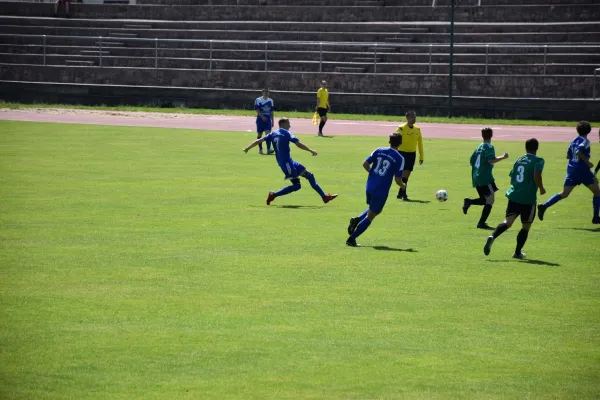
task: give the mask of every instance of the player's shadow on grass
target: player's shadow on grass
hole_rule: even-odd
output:
[[[548,262],[541,260],[529,259],[519,260],[515,259],[507,260],[489,260],[488,258],[487,262],[503,263],[510,262],[517,262],[519,263],[530,264],[548,266],[553,266],[557,267],[561,266],[560,264],[556,263]]]
[[[417,252],[417,251],[411,248],[406,249],[387,247],[389,246],[361,246],[364,247],[368,247],[372,248],[376,250],[390,251],[409,252]]]
[[[426,204],[431,203],[431,201],[421,200],[410,199],[408,200],[403,200],[403,202],[411,203]]]
[[[335,138],[335,136],[329,135],[325,135],[321,136],[317,136],[321,138],[326,138],[330,139]]]
[[[596,228],[561,228],[559,229],[577,230],[592,232],[600,232],[600,227]]]
[[[323,207],[324,206],[304,205],[271,205],[270,207],[280,208],[289,209],[318,209]]]

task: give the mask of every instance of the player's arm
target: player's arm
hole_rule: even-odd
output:
[[[317,156],[318,154],[317,152],[307,147],[307,146],[300,142],[296,142],[295,145],[299,148],[306,151],[310,152],[313,156]]]
[[[246,153],[251,149],[261,143],[266,139],[268,135],[266,136],[264,136],[259,139],[257,139],[250,144],[250,145],[243,149],[244,152]]]
[[[420,132],[419,133],[417,140],[419,152],[419,165],[422,165],[424,161],[424,156],[423,145],[422,136]]]
[[[370,173],[371,169],[371,163],[367,160],[366,159],[363,163],[363,168],[368,172],[366,173]]]
[[[593,168],[594,167],[593,163],[590,162],[588,157],[585,156],[581,150],[577,150],[576,154],[580,160],[584,161],[589,168]]]
[[[541,195],[544,195],[546,192],[545,188],[544,188],[542,176],[543,162],[534,168],[534,181],[539,189]]]
[[[498,162],[508,158],[509,154],[505,152],[502,156],[495,157],[489,160],[488,159],[488,163],[493,165],[494,164]]]
[[[317,92],[317,99],[316,104],[315,111],[318,110],[320,101],[320,97],[321,91],[320,88]]]
[[[262,117],[260,118],[264,121],[266,121],[266,119],[262,113],[259,104],[258,106],[258,102],[255,102],[255,106],[254,107],[257,114],[257,116]]]

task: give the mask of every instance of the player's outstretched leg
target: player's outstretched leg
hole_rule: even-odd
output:
[[[490,253],[492,245],[495,239],[503,233],[510,227],[507,222],[508,222],[506,219],[505,221],[499,224],[498,225],[494,230],[490,236],[486,239],[486,243],[484,247],[484,253],[486,256]]]
[[[316,181],[316,180],[313,174],[308,171],[305,171],[302,175],[303,177],[307,179],[311,186],[321,197],[324,203],[328,203],[329,202],[337,197],[337,194],[325,194],[321,188]]]
[[[482,213],[479,221],[477,225],[477,228],[481,229],[485,229],[489,230],[493,229],[486,222],[491,212],[493,205],[494,201],[494,197],[493,195],[489,195],[484,198],[483,199],[485,203],[483,207]]]
[[[562,192],[554,195],[549,199],[545,203],[538,205],[537,209],[538,211],[538,218],[543,221],[545,213],[547,209],[563,199],[566,199],[570,194],[574,187],[575,186],[565,186]]]
[[[262,143],[260,143],[258,144],[259,150],[259,154],[264,154],[263,151],[263,147]],[[260,139],[262,136],[262,134],[260,133],[257,134],[257,139]]]
[[[593,199],[593,206],[594,214],[592,222],[594,224],[600,224],[600,196],[594,196]]]
[[[356,228],[360,222],[361,221],[366,217],[368,213],[368,209],[365,209],[359,216],[351,218],[350,221],[348,228],[348,234],[351,235],[356,229]]]
[[[468,198],[464,198],[463,203],[462,212],[466,215],[470,206],[475,205],[485,205],[486,202],[484,197],[479,197],[481,198],[474,199]]]
[[[300,180],[296,178],[291,180],[292,183],[293,184],[282,189],[277,192],[269,192],[269,194],[267,200],[267,205],[271,205],[269,204],[277,197],[283,196],[296,191],[300,190],[301,188]]]
[[[524,245],[527,240],[529,229],[524,226],[519,232],[517,236],[517,243],[515,251],[512,257],[515,258],[520,259],[524,259],[526,258],[526,254],[522,252],[522,249]]]

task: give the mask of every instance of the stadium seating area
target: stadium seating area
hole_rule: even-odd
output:
[[[32,82],[103,85],[148,86],[182,89],[178,99],[182,104],[199,105],[198,95],[184,94],[185,88],[255,92],[268,84],[276,91],[306,93],[310,100],[289,104],[290,109],[312,106],[312,97],[320,79],[329,79],[332,93],[338,93],[340,99],[358,94],[379,95],[383,111],[406,105],[409,95],[420,100],[410,100],[410,106],[419,106],[433,113],[440,111],[440,101],[448,92],[450,26],[448,0],[364,0],[138,0],[136,5],[72,4],[72,18],[51,18],[52,4],[29,2],[2,2],[0,9],[0,82]],[[574,99],[568,107],[591,114],[599,104],[591,100],[595,83],[594,70],[600,67],[600,5],[591,0],[458,0],[455,15],[454,94],[464,98],[490,98],[488,108],[494,115],[508,112],[510,99],[542,98],[565,107],[565,99]],[[392,102],[384,96],[398,96]],[[347,103],[337,102],[344,110]]]

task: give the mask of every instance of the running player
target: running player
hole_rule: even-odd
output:
[[[278,164],[285,176],[285,180],[290,180],[292,185],[286,187],[277,192],[270,192],[265,204],[269,205],[276,197],[283,196],[301,189],[300,177],[307,179],[311,186],[321,197],[325,204],[336,198],[338,194],[325,194],[317,182],[313,174],[308,171],[302,164],[292,160],[290,152],[290,143],[294,143],[300,149],[310,152],[313,156],[317,156],[317,152],[309,148],[301,142],[289,131],[290,127],[289,119],[283,118],[278,121],[279,129],[274,131],[267,135],[256,140],[242,150],[246,153],[252,148],[264,141],[272,144],[275,150],[276,158]]]
[[[517,235],[517,243],[513,258],[524,259],[526,256],[522,249],[527,239],[529,230],[535,218],[536,210],[536,201],[538,187],[541,195],[545,194],[542,178],[542,172],[544,165],[544,159],[536,155],[539,145],[538,140],[534,138],[526,141],[526,154],[517,159],[510,173],[511,181],[511,187],[507,190],[506,195],[509,199],[506,211],[506,219],[495,228],[491,236],[487,238],[483,253],[487,256],[490,252],[495,239],[512,226],[516,218],[520,216],[522,224],[522,228]]]
[[[398,149],[402,142],[402,135],[395,133],[389,136],[389,141],[390,147],[376,149],[363,163],[363,168],[369,173],[366,186],[366,200],[369,207],[358,216],[350,219],[348,230],[349,237],[346,242],[347,246],[356,247],[361,246],[356,243],[356,238],[362,234],[370,225],[374,218],[382,211],[387,199],[393,178],[399,186],[403,187],[404,183],[402,179],[402,174],[405,162]]]
[[[274,124],[274,101],[269,96],[269,88],[264,88],[261,97],[256,98],[254,107],[257,114],[256,120],[257,132],[257,139],[260,139],[264,133],[265,135],[270,133]],[[271,144],[267,141],[267,154],[271,154],[274,152],[271,148]],[[259,146],[259,153],[264,154],[263,152],[262,143]]]
[[[465,198],[462,209],[464,214],[467,214],[469,207],[473,205],[479,205],[483,206],[482,214],[476,228],[483,229],[493,229],[486,222],[491,212],[495,199],[495,193],[498,189],[496,185],[492,172],[495,163],[508,158],[508,153],[504,153],[502,157],[496,157],[494,148],[491,142],[493,131],[491,128],[485,128],[481,130],[483,141],[471,155],[470,162],[472,169],[472,183],[479,195],[478,199]]]
[[[598,181],[590,169],[594,167],[590,160],[590,142],[586,137],[591,131],[591,125],[586,121],[580,121],[577,126],[578,137],[573,140],[569,146],[567,153],[568,164],[566,178],[562,192],[554,195],[545,203],[538,206],[539,219],[542,220],[547,209],[561,200],[567,198],[575,187],[583,183],[593,194],[593,224],[600,224],[600,189]]]
[[[420,128],[415,124],[416,120],[416,111],[408,111],[406,114],[406,123],[399,126],[396,132],[403,136],[402,143],[399,148],[400,154],[405,158],[405,165],[402,179],[405,185],[400,188],[398,193],[397,198],[405,201],[409,201],[406,191],[407,184],[415,163],[417,146],[419,150],[419,165],[422,165],[424,156],[423,149],[422,136]]]

